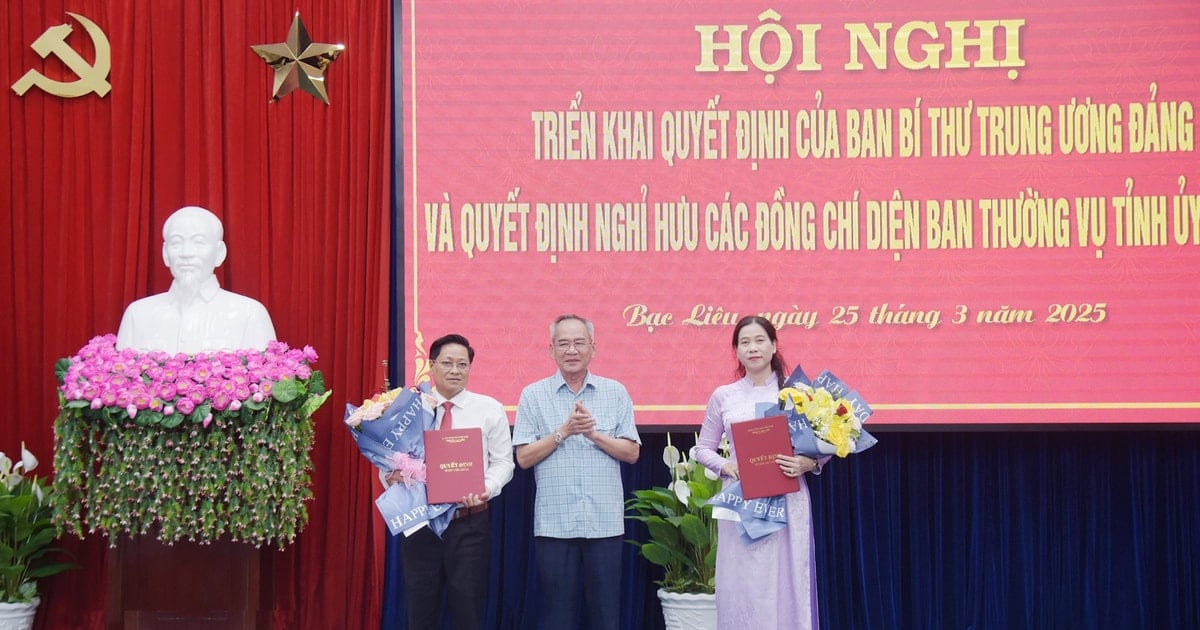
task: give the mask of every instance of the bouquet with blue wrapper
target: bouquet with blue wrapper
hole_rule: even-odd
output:
[[[348,404],[344,421],[361,454],[385,474],[399,472],[402,481],[391,485],[374,501],[392,534],[411,533],[424,523],[440,537],[452,517],[455,504],[428,504],[425,485],[424,444],[424,431],[432,427],[434,420],[431,404],[426,400],[427,392],[417,389],[399,388],[375,396],[357,407]]]
[[[810,379],[798,366],[779,393],[779,408],[788,418],[790,434],[794,453],[818,459],[832,455],[843,457],[866,450],[878,442],[862,427],[874,411],[859,394],[827,370],[821,372],[816,379]]]
[[[758,417],[782,414],[788,418],[789,433],[794,454],[820,459],[835,455],[843,457],[866,450],[878,441],[863,429],[863,425],[873,412],[862,396],[827,370],[820,373],[816,379],[810,379],[799,366],[785,383],[779,394],[779,405],[762,404],[755,410]],[[750,542],[787,526],[785,495],[748,500],[743,497],[740,482],[734,482],[708,501],[714,506],[714,518],[735,521],[744,540]]]

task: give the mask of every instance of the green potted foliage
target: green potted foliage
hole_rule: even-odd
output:
[[[6,621],[21,620],[15,627],[30,627],[20,623],[31,624],[39,602],[37,580],[72,568],[77,565],[58,561],[64,551],[54,545],[58,535],[57,528],[53,521],[53,507],[49,491],[31,471],[37,467],[39,461],[22,445],[21,459],[15,462],[0,451],[0,628]]]
[[[663,454],[663,461],[671,470],[672,482],[667,486],[633,491],[633,497],[626,502],[627,517],[645,523],[649,534],[648,542],[628,541],[640,547],[641,555],[650,562],[664,568],[664,578],[657,582],[668,628],[715,627],[715,569],[717,545],[717,525],[712,516],[712,506],[707,502],[721,490],[722,483],[718,475],[706,469],[670,443],[670,434]],[[688,609],[701,608],[700,619],[673,621],[674,611],[681,605]]]

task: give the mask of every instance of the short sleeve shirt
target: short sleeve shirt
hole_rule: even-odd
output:
[[[624,493],[619,463],[584,435],[568,436],[550,455],[534,466],[536,489],[534,513],[534,535],[555,538],[602,538],[622,535],[624,531]],[[559,371],[552,376],[531,384],[522,391],[517,408],[513,438],[514,446],[528,444],[551,434],[566,421],[578,400],[596,417],[597,429],[612,437],[628,439],[641,444],[634,421],[632,401],[625,387],[616,381],[589,373],[578,395],[570,389]]]

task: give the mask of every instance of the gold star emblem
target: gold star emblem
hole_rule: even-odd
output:
[[[253,51],[275,70],[272,100],[278,100],[298,88],[309,93],[328,105],[329,101],[324,84],[324,71],[340,54],[345,48],[342,44],[313,43],[297,11],[285,42],[251,46]]]

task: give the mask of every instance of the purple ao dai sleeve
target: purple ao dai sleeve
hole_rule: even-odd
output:
[[[707,406],[704,420],[696,443],[695,460],[708,469],[718,473],[729,460],[717,453],[725,428],[721,408],[722,407],[718,391],[711,396]]]

